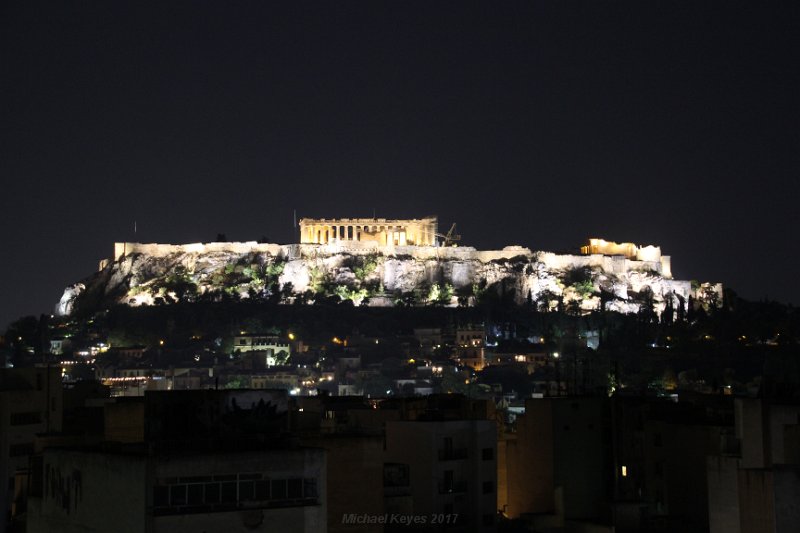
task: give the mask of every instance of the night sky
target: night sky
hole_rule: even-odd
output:
[[[745,6],[736,2],[635,2],[624,2],[294,2],[52,2],[5,2],[0,5],[0,258],[0,328],[20,315],[50,312],[65,286],[94,272],[98,260],[112,254],[114,240],[172,243],[211,241],[220,232],[232,240],[297,241],[291,215],[321,217],[371,216],[409,218],[438,213],[443,228],[456,221],[465,245],[492,249],[514,244],[555,251],[574,251],[589,235],[663,246],[677,278],[721,281],[747,298],[800,302],[797,204],[800,182],[800,7],[795,3]]]

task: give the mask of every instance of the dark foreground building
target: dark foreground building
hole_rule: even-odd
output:
[[[191,391],[147,394],[144,400],[120,404],[106,411],[106,434],[100,447],[50,447],[34,460],[28,508],[28,531],[33,533],[56,531],[70,532],[101,531],[132,532],[241,532],[266,531],[311,532],[326,531],[325,454],[321,449],[301,447],[287,435],[288,401],[285,391]]]

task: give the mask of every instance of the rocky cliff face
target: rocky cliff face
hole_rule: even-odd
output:
[[[491,299],[579,313],[600,309],[630,313],[644,311],[681,313],[690,296],[712,306],[721,297],[721,285],[701,285],[666,278],[649,264],[634,262],[624,268],[611,267],[609,262],[580,256],[525,252],[515,256],[488,260],[472,254],[451,254],[447,257],[417,256],[366,250],[355,253],[308,247],[301,249],[277,248],[267,251],[180,250],[163,253],[131,253],[109,262],[96,274],[66,289],[55,310],[62,315],[120,304],[139,306],[222,299],[265,299],[280,303],[311,304],[323,298],[350,300],[355,305],[385,306],[402,305],[422,305],[467,306]]]

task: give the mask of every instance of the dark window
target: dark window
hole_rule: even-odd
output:
[[[220,483],[206,483],[204,486],[204,503],[209,504],[214,504],[219,503],[220,499]]]
[[[154,486],[154,507],[165,507],[169,506],[169,491],[167,486]]]
[[[186,489],[186,485],[172,485],[170,488],[170,502],[171,506],[185,505],[187,502]]]
[[[662,445],[662,437],[660,433],[654,433],[653,436],[653,443],[655,447],[661,447]]]
[[[237,482],[222,482],[221,485],[221,499],[222,503],[235,503],[237,500]]]
[[[269,481],[264,480],[260,480],[255,482],[255,500],[264,501],[269,499]]]
[[[201,505],[203,502],[203,484],[189,484],[188,487],[188,505]]]
[[[482,484],[482,490],[483,494],[490,494],[494,492],[493,485],[492,481],[484,481]]]
[[[454,487],[454,472],[451,470],[447,470],[442,474],[444,474],[442,484],[443,492],[451,492]]]
[[[288,497],[291,499],[298,499],[303,497],[303,480],[299,478],[288,479]]]
[[[482,517],[482,522],[484,526],[489,526],[494,525],[494,522],[495,518],[493,514],[484,514]]]
[[[384,487],[405,487],[410,485],[409,465],[400,463],[385,463],[383,470],[383,483]]]
[[[14,444],[9,446],[9,457],[16,457],[30,455],[34,454],[34,447],[33,443],[23,443],[19,444]]]
[[[318,496],[317,487],[317,480],[313,478],[305,478],[304,481],[304,497],[309,498],[315,498]]]
[[[27,425],[31,425],[41,423],[41,415],[37,410],[32,412],[22,412],[12,413],[10,416],[10,425],[14,426]]]
[[[271,499],[276,500],[282,500],[287,498],[287,484],[286,480],[271,480]]]
[[[255,490],[253,481],[239,481],[239,501],[245,501],[254,499]]]
[[[494,458],[494,449],[492,448],[483,448],[482,451],[482,460],[493,460]]]

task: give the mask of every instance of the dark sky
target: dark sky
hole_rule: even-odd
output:
[[[659,245],[672,257],[676,278],[722,281],[747,297],[800,302],[796,240],[800,163],[800,12],[797,1],[766,6],[733,2],[631,2],[283,2],[52,2],[5,2],[0,5],[0,250],[0,326],[23,314],[49,312],[65,286],[90,274],[115,240],[132,240],[135,219],[140,242],[210,241],[222,231],[231,239],[295,242],[291,215],[329,217],[368,216],[409,217],[439,214],[441,227],[457,221],[464,244],[489,249],[517,243],[534,249],[571,250],[589,236]]]

